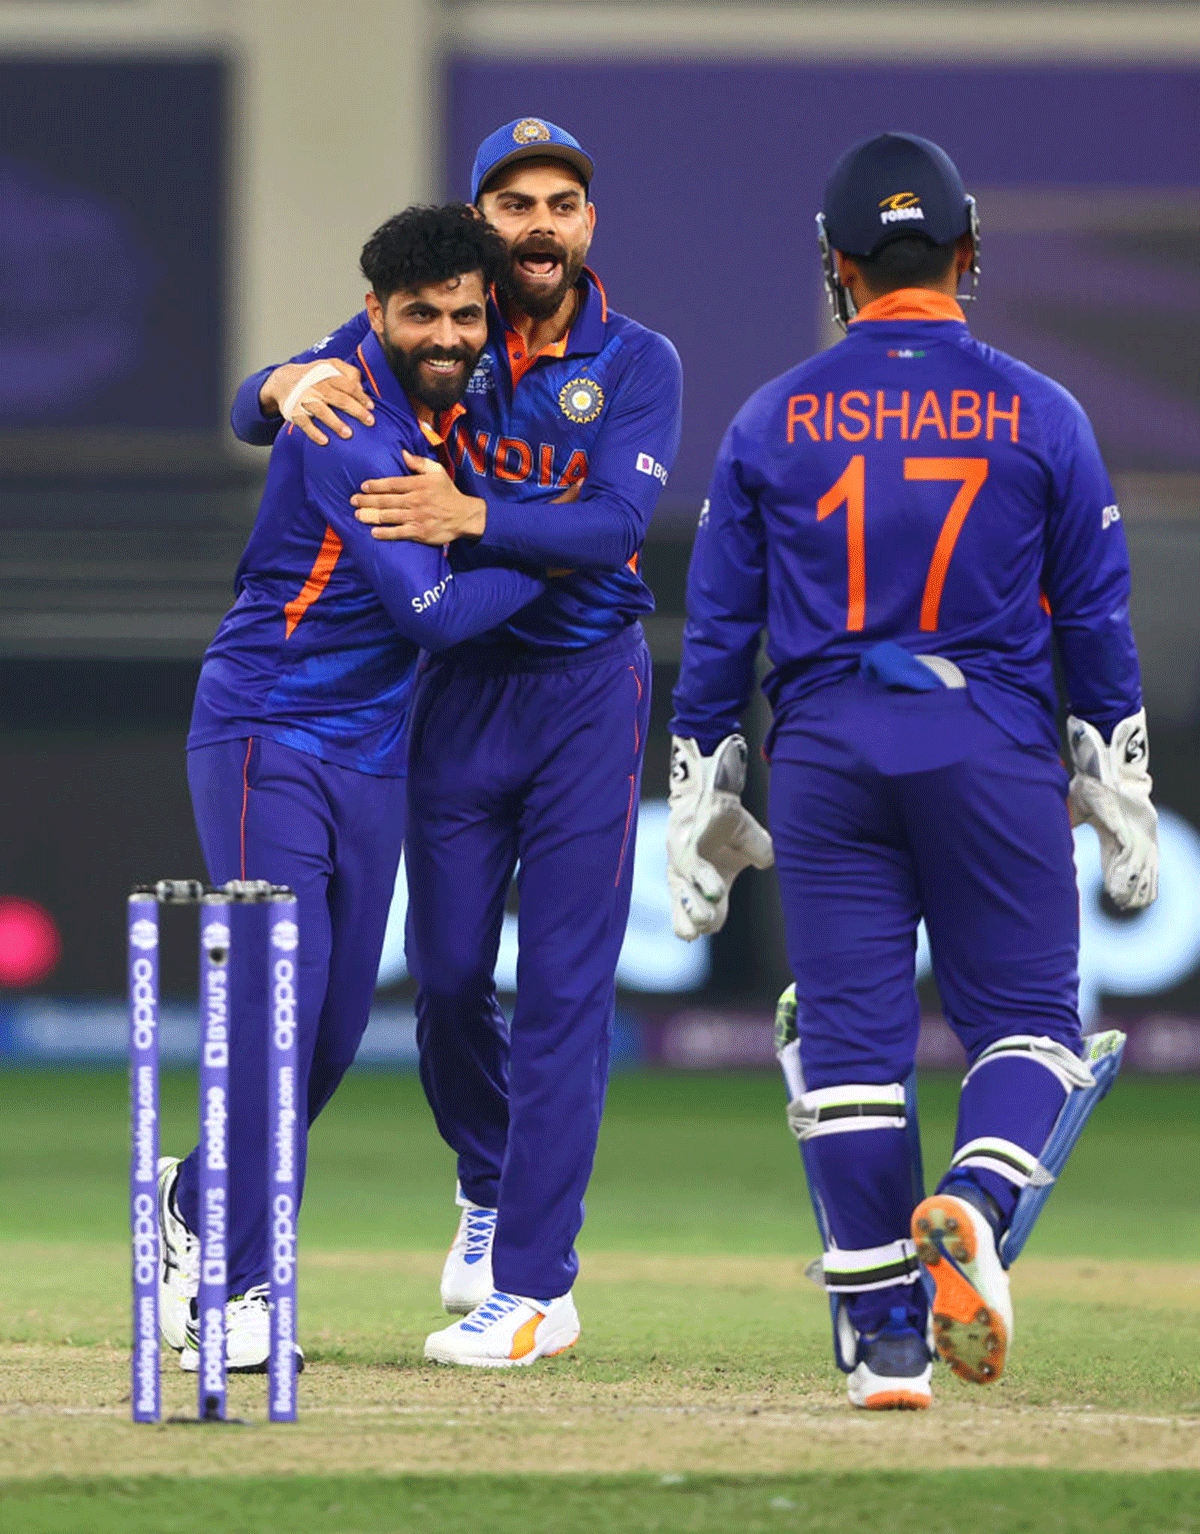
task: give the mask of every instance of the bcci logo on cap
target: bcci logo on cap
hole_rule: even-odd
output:
[[[549,142],[552,136],[549,127],[541,120],[533,118],[523,118],[516,123],[512,131],[512,135],[514,142],[520,145]]]
[[[136,921],[130,931],[130,941],[135,948],[141,951],[149,951],[155,949],[158,945],[158,929],[156,923],[151,920],[143,918]]]
[[[579,377],[567,383],[560,392],[558,397],[560,409],[569,420],[577,424],[585,424],[597,418],[604,407],[605,397],[599,384],[587,378]]]
[[[296,923],[289,921],[282,921],[274,926],[272,932],[272,941],[274,946],[285,952],[294,952],[298,946],[298,928]]]
[[[915,220],[924,221],[925,215],[920,206],[918,195],[910,192],[900,192],[880,200],[880,219],[883,224]]]

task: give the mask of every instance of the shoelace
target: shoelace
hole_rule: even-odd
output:
[[[488,1255],[494,1230],[497,1215],[496,1211],[483,1208],[475,1208],[466,1210],[466,1226],[464,1260],[468,1265],[473,1265]]]
[[[243,1295],[231,1297],[227,1305],[227,1323],[242,1310],[256,1308],[269,1309],[269,1285],[264,1283],[247,1289]]]
[[[230,1297],[226,1304],[225,1323],[227,1333],[243,1319],[247,1311],[256,1309],[269,1310],[269,1284],[260,1284],[247,1289],[244,1294]],[[198,1349],[199,1320],[196,1302],[193,1298],[191,1302],[191,1314],[185,1326],[189,1346]]]
[[[499,1291],[495,1291],[474,1310],[469,1317],[459,1323],[464,1331],[481,1332],[488,1326],[502,1319],[520,1307],[524,1302],[517,1298]]]

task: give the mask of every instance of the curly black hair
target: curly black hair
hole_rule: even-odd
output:
[[[482,273],[485,290],[491,286],[506,260],[506,249],[499,235],[470,205],[455,202],[442,206],[412,206],[386,220],[368,239],[359,258],[362,272],[382,303],[397,291],[412,292],[479,269]]]

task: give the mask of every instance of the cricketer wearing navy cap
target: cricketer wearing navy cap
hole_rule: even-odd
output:
[[[885,247],[903,242],[910,251],[894,253],[891,262],[896,276],[921,279],[930,267],[930,256],[921,246],[944,247],[970,236],[972,292],[961,296],[972,299],[978,276],[979,225],[974,198],[967,194],[955,164],[939,145],[916,135],[889,131],[852,147],[837,162],[826,183],[823,210],[816,219],[828,286],[838,323],[844,328],[851,316],[849,295],[839,276],[833,252],[861,258],[873,257]]]
[[[352,501],[376,537],[450,546],[455,570],[486,561],[553,568],[555,595],[476,642],[430,660],[414,697],[409,722],[407,872],[409,888],[408,961],[416,979],[420,1074],[439,1129],[458,1157],[460,1221],[441,1279],[444,1308],[469,1315],[428,1337],[425,1356],[448,1364],[521,1365],[570,1346],[580,1331],[571,1291],[578,1265],[575,1249],[605,1095],[616,969],[628,915],[652,669],[639,618],[654,606],[639,569],[641,544],[677,453],[682,371],[670,341],[611,309],[599,280],[585,265],[597,214],[587,195],[593,163],[571,133],[526,115],[489,134],[479,147],[471,182],[476,204],[508,248],[489,303],[489,340],[447,444],[450,475],[406,454],[407,475],[371,480]],[[237,435],[260,442],[277,430],[281,399],[307,436],[359,431],[338,416],[367,421],[352,357],[366,321],[360,314],[290,366],[263,371],[242,384],[232,417]],[[508,889],[519,864],[518,992],[509,1029],[496,997],[493,973]],[[314,362],[334,376],[313,380]]]
[[[1116,499],[1083,408],[1056,383],[972,336],[955,292],[976,258],[972,203],[946,153],[916,136],[889,133],[852,149],[832,171],[821,222],[827,278],[846,337],[765,384],[739,409],[720,447],[689,570],[684,641],[674,707],[667,869],[677,934],[690,939],[720,927],[734,875],[774,853],[793,988],[781,998],[777,1046],[824,1249],[820,1270],[833,1310],[835,1356],[857,1408],[926,1408],[932,1399],[930,1342],[959,1377],[983,1385],[1000,1378],[1011,1349],[1014,1319],[1007,1274],[1090,1112],[1114,1080],[1124,1039],[1117,1030],[1083,1038],[1077,1006],[1079,925],[1071,821],[1097,827],[1106,893],[1126,910],[1148,905],[1157,890],[1157,851],[1138,663],[1129,617],[1130,568]],[[933,1196],[923,1197],[913,1070],[921,1016],[913,978],[917,925],[924,918],[945,1017],[967,1054],[952,1159]],[[746,750],[737,725],[754,689],[762,628],[772,668],[761,685],[771,705],[769,840],[738,802]],[[1073,779],[1059,761],[1054,650],[1066,683]]]

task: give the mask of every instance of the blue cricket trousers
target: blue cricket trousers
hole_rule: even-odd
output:
[[[257,736],[191,749],[188,754],[188,776],[198,834],[213,884],[246,877],[290,885],[297,893],[300,940],[298,1051],[301,1089],[307,1095],[307,1122],[298,1125],[298,1169],[303,1187],[308,1127],[329,1100],[353,1060],[368,1019],[403,839],[405,818],[405,779],[377,777],[324,762],[314,756]],[[229,1295],[267,1280],[267,1223],[266,908],[236,905],[232,908],[231,1019]],[[198,1229],[196,1149],[182,1165],[176,1200],[189,1228]]]
[[[417,683],[409,736],[408,962],[419,984],[417,1007],[421,1077],[439,1129],[458,1157],[459,1178],[467,1198],[498,1210],[493,1255],[494,1283],[503,1291],[549,1300],[570,1290],[578,1269],[574,1246],[594,1157],[606,1087],[617,965],[629,911],[640,780],[650,701],[651,661],[639,624],[579,654],[491,662],[480,654],[432,661]],[[493,976],[503,914],[515,868],[519,892],[517,997],[509,1030],[497,1001]]]
[[[995,1041],[1013,1035],[1049,1036],[1078,1054],[1081,1036],[1077,1007],[1078,902],[1064,768],[1051,749],[1017,745],[974,706],[966,690],[901,693],[857,677],[820,693],[783,714],[774,743],[769,804],[788,955],[798,992],[801,1061],[807,1089],[903,1083],[913,1068],[920,1018],[913,977],[916,928],[924,915],[943,1008],[971,1063]],[[810,1157],[836,1246],[867,1251],[906,1238],[913,1203],[910,1146],[900,1130],[874,1128],[809,1141]],[[1036,1063],[1010,1059],[972,1078],[960,1101],[956,1148],[982,1137],[999,1137],[1038,1155],[1065,1097],[1060,1083]],[[851,1315],[860,1331],[871,1331],[899,1303],[923,1326],[925,1296],[920,1287],[880,1290],[851,1300]],[[1006,1222],[1016,1201],[1017,1188],[999,1175],[972,1173]]]

